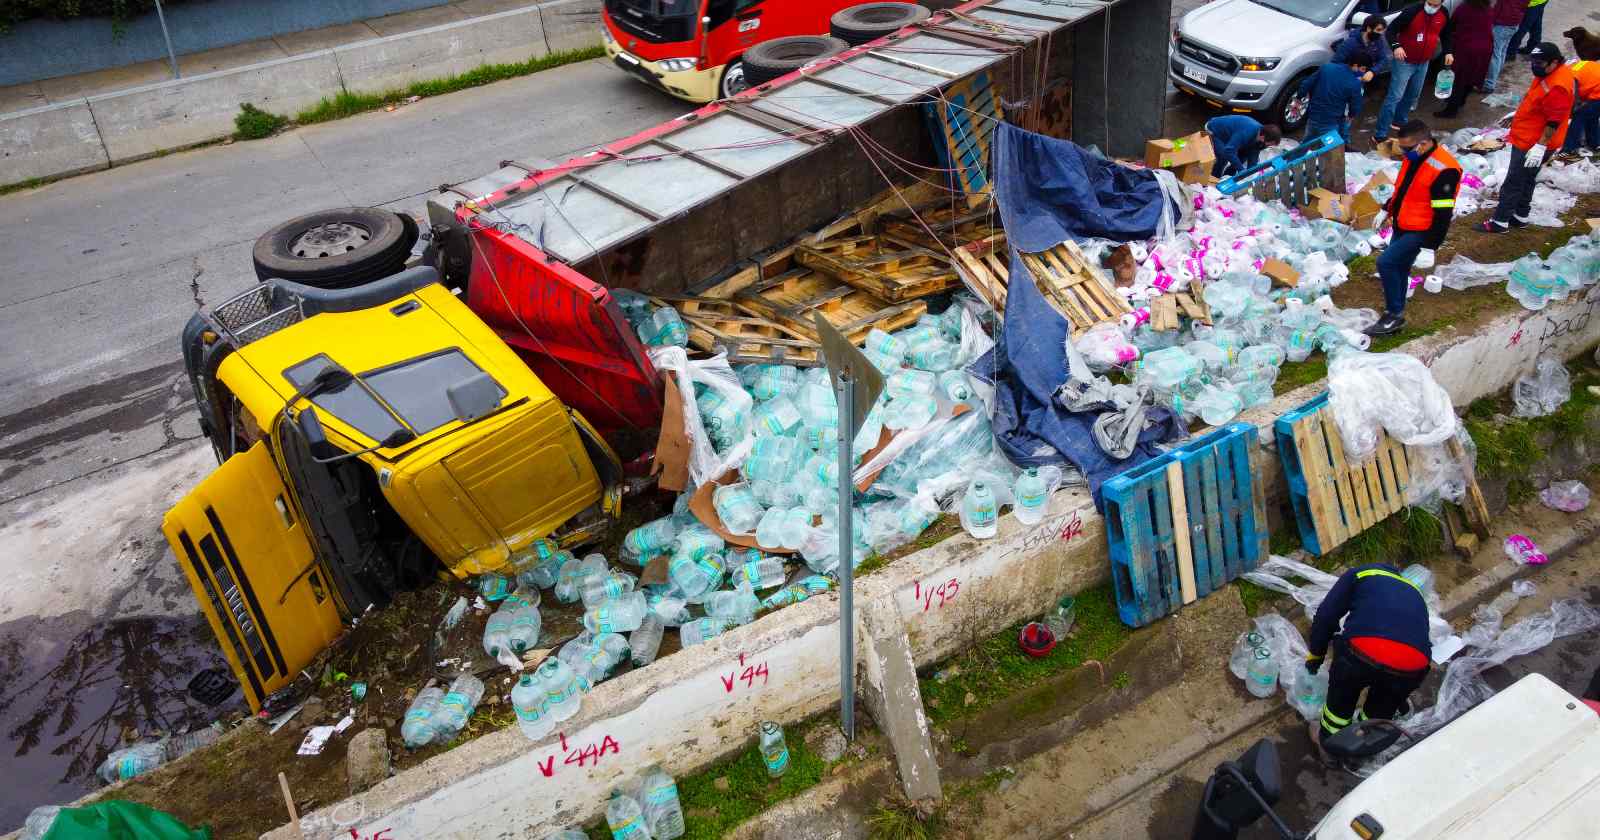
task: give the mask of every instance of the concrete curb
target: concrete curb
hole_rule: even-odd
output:
[[[206,74],[202,74],[0,115],[0,185],[94,171],[225,138],[234,132],[233,119],[243,102],[288,115],[342,92],[380,92],[419,81],[459,74],[486,64],[517,62],[600,43],[599,0],[548,0],[526,7]]]

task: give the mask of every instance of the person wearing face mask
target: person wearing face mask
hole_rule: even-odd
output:
[[[1425,0],[1420,5],[1410,7],[1399,14],[1388,28],[1389,41],[1395,61],[1391,67],[1389,88],[1379,114],[1374,134],[1375,141],[1381,142],[1406,122],[1424,86],[1430,62],[1436,52],[1443,50],[1445,67],[1454,64],[1447,28],[1450,16],[1442,0]]]
[[[1348,142],[1350,121],[1360,114],[1363,102],[1362,78],[1369,73],[1368,54],[1358,50],[1350,53],[1341,52],[1300,85],[1300,94],[1309,96],[1305,139],[1312,139],[1334,129]]]
[[[1371,82],[1374,76],[1388,73],[1392,59],[1386,38],[1387,22],[1379,15],[1375,13],[1364,19],[1360,29],[1352,30],[1333,52],[1338,56],[1365,55],[1368,69],[1361,77],[1362,82]]]
[[[1405,325],[1404,312],[1411,268],[1426,270],[1434,266],[1434,251],[1444,240],[1454,213],[1455,201],[1462,174],[1461,166],[1453,156],[1433,140],[1429,126],[1419,120],[1411,120],[1399,131],[1397,139],[1405,154],[1394,191],[1374,227],[1381,227],[1384,214],[1393,220],[1393,233],[1390,243],[1376,261],[1385,299],[1385,313],[1365,334],[1376,337],[1397,332]]]
[[[1563,63],[1563,55],[1554,43],[1543,42],[1536,45],[1530,56],[1530,67],[1534,78],[1512,118],[1508,140],[1511,146],[1509,168],[1500,189],[1499,201],[1492,218],[1483,222],[1479,230],[1488,233],[1502,233],[1511,227],[1526,227],[1537,174],[1551,149],[1559,149],[1566,136],[1573,106],[1575,81],[1571,68]]]

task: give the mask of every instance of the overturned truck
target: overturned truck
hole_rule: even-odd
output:
[[[1170,0],[1065,3],[1052,0],[978,0],[556,166],[510,161],[484,177],[444,187],[428,203],[427,249],[408,261],[419,234],[412,220],[361,208],[304,215],[262,236],[254,256],[261,285],[190,320],[183,351],[203,423],[222,466],[165,518],[164,530],[253,709],[290,684],[350,620],[443,569],[459,577],[502,569],[545,537],[572,544],[593,538],[627,477],[645,473],[662,418],[663,385],[612,292],[624,288],[665,296],[716,289],[725,294],[782,281],[796,241],[885,192],[936,176],[971,192],[985,189],[981,118],[967,97],[980,86],[1009,122],[1119,155],[1136,156],[1162,128]]]

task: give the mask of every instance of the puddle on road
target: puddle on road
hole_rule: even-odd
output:
[[[203,618],[198,615],[188,618],[126,618],[98,622],[82,612],[44,619],[28,618],[0,624],[0,730],[5,740],[5,776],[11,780],[0,793],[0,833],[19,826],[33,806],[69,802],[99,787],[96,768],[127,730],[140,733],[167,732],[206,725],[239,702],[239,694],[219,707],[206,707],[189,699],[185,687],[193,674],[206,668],[226,665]]]

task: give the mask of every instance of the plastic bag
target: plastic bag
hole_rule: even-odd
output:
[[[1440,501],[1460,503],[1475,473],[1476,445],[1464,427],[1458,427],[1455,436],[1465,457],[1459,458],[1453,455],[1445,444],[1412,447],[1409,454],[1410,479],[1405,490],[1407,504],[1424,508],[1438,517],[1443,515]]]
[[[1436,268],[1436,272],[1444,287],[1456,290],[1463,290],[1484,285],[1504,283],[1511,269],[1511,263],[1479,263],[1464,255],[1457,254],[1448,264]]]
[[[1544,355],[1539,358],[1533,374],[1519,377],[1513,385],[1512,396],[1514,407],[1513,415],[1517,417],[1536,417],[1552,414],[1571,398],[1570,376],[1564,365],[1557,357]]]
[[[1374,454],[1380,427],[1401,444],[1416,446],[1442,443],[1456,432],[1459,425],[1448,393],[1437,384],[1428,368],[1418,359],[1402,353],[1367,353],[1348,351],[1336,355],[1329,363],[1329,407],[1339,428],[1347,460],[1362,461]]]
[[[1576,204],[1578,196],[1542,185],[1537,185],[1530,202],[1530,210],[1526,220],[1529,225],[1558,228],[1565,225],[1560,216],[1571,210]]]
[[[1547,507],[1567,512],[1576,512],[1584,510],[1590,502],[1590,491],[1582,482],[1574,480],[1554,483],[1540,493],[1540,499]]]
[[[1279,685],[1283,691],[1286,702],[1308,721],[1318,720],[1322,711],[1321,695],[1325,693],[1326,671],[1319,676],[1306,673],[1305,662],[1309,649],[1305,640],[1296,627],[1285,617],[1272,613],[1255,618],[1256,631],[1261,635],[1277,666]]]
[[[690,361],[684,348],[675,346],[650,348],[648,353],[656,369],[670,372],[675,377],[683,407],[683,420],[686,433],[690,440],[689,472],[692,483],[697,486],[713,480],[729,470],[741,465],[753,446],[754,436],[748,422],[737,434],[731,446],[719,453],[702,421],[694,386],[696,382],[715,390],[726,399],[745,406],[747,413],[753,406],[753,401],[726,360],[725,354],[721,353],[709,359]]]
[[[1319,570],[1303,562],[1272,554],[1268,560],[1243,576],[1246,580],[1268,589],[1289,595],[1302,604],[1308,618],[1314,618],[1317,608],[1337,580],[1337,576]],[[1303,585],[1291,582],[1288,578],[1298,578],[1305,581]]]

